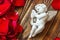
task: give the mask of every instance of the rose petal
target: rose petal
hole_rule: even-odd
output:
[[[58,38],[57,36],[54,40],[60,40],[59,36]]]
[[[60,10],[60,0],[53,0],[52,4],[51,4],[54,9],[59,10]]]
[[[14,5],[17,6],[24,6],[25,4],[25,0],[15,0],[15,1]]]

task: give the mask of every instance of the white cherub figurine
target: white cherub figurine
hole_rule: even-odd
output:
[[[52,12],[50,11],[46,13],[47,10],[47,8],[45,4],[38,4],[35,6],[35,10],[32,10],[32,12],[31,12],[31,21],[30,23],[32,27],[31,32],[30,32],[29,38],[36,36],[38,33],[42,32],[47,21],[50,21],[56,15],[56,11],[54,11],[55,12],[55,14],[52,15]],[[36,10],[36,11],[35,10]],[[50,12],[50,13],[49,13]]]

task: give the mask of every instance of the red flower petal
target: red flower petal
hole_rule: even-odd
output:
[[[15,0],[15,1],[14,5],[17,6],[24,6],[25,4],[25,0]]]
[[[4,36],[2,36],[4,35],[0,36],[0,40],[6,40],[5,34]]]
[[[8,28],[9,20],[5,18],[0,18],[0,35],[6,35],[8,31]]]
[[[18,30],[17,31],[21,33],[22,33],[23,29],[23,27],[22,26],[18,24],[17,27]]]
[[[18,25],[17,25],[15,29],[12,33],[11,35],[11,31],[9,34],[8,32],[8,38],[12,39],[13,38],[17,36],[15,35],[19,35],[17,34],[22,33],[23,29],[22,26]]]
[[[53,0],[52,4],[51,4],[54,9],[59,10],[60,10],[60,0]]]
[[[13,20],[13,21],[17,21],[18,19],[18,12],[16,13],[17,12],[12,12],[7,14],[7,18]]]
[[[11,3],[7,0],[3,0],[4,2],[0,4],[0,16],[4,14],[5,14],[5,11],[6,13],[9,9],[11,5]]]
[[[18,24],[15,30],[15,32],[20,33],[22,33],[23,29],[23,27],[22,26]]]
[[[55,40],[60,40],[60,38],[58,37],[56,37]]]
[[[12,25],[14,30],[16,29],[17,25],[17,21],[12,21]]]

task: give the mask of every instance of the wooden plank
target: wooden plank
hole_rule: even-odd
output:
[[[26,0],[26,3],[24,7],[21,15],[20,16],[20,22],[24,16],[30,5],[32,1],[33,0]]]
[[[60,20],[60,10],[54,20],[53,25],[52,23],[51,27],[45,37],[44,40],[53,40],[52,37],[53,35],[56,31],[59,26],[60,22],[59,24]]]
[[[30,39],[31,40],[38,40],[36,39],[40,40],[44,40],[43,39],[48,31],[50,27],[52,24],[53,20],[52,18],[52,21],[48,22],[45,27],[45,28],[42,33],[39,34],[35,37]],[[49,1],[51,2],[53,0]],[[46,2],[45,4],[47,4]],[[47,1],[48,1],[49,0],[47,0]],[[28,40],[29,40],[29,39],[28,39]]]
[[[31,4],[27,12],[26,12],[25,16],[24,16],[25,18],[23,18],[24,20],[23,20],[21,23],[22,24],[24,25],[25,28],[26,28],[26,30],[24,30],[24,32],[23,32],[23,38],[26,38],[28,36],[27,34],[29,34],[30,33],[29,28],[31,28],[31,25],[29,24],[30,26],[28,26],[26,22],[28,22],[28,23],[30,22],[30,15],[31,13],[30,13],[35,4],[38,2],[38,0],[37,1],[35,0]],[[23,23],[25,23],[25,25]],[[27,28],[25,26],[27,26]],[[28,30],[28,32],[26,30]],[[25,22],[22,22],[25,21]],[[26,20],[28,20],[26,21]],[[24,35],[24,34],[26,34]],[[40,2],[41,2],[41,1]],[[25,37],[24,37],[25,36]]]
[[[22,18],[21,25],[25,26],[24,25],[26,22],[26,20],[27,22],[30,16],[32,8],[33,9],[36,2],[36,0],[34,0],[31,4],[27,11],[26,10],[25,16]],[[37,2],[38,2],[38,1],[37,0]]]
[[[34,5],[33,4],[33,2],[30,7],[29,8],[29,9],[26,13],[24,17],[23,19],[22,17],[21,25],[25,26],[23,25],[27,22],[25,21],[29,21],[27,19],[29,18],[31,10],[31,9]]]
[[[37,40],[38,39],[38,40],[42,40],[47,32],[46,32],[47,28],[49,29],[48,25],[45,29],[44,32],[42,32],[43,33],[42,35],[40,34],[36,36],[35,38],[29,39],[28,40]],[[49,22],[49,27],[52,22]],[[41,2],[36,3],[35,5]],[[45,34],[44,33],[45,32]],[[44,34],[44,35],[43,35]]]
[[[23,33],[23,39],[25,40],[26,39],[27,40],[29,33],[30,35],[31,26],[29,22],[27,22],[26,26],[25,24],[26,28]],[[30,21],[30,20],[29,19],[29,21]]]
[[[34,5],[38,4],[38,3],[42,3],[42,1],[39,0],[35,0],[34,2],[31,2],[31,5],[29,4],[29,6],[26,7],[26,5],[24,9],[23,8],[19,8],[18,11],[19,12],[19,16],[22,11],[22,9],[24,10],[23,12],[25,12],[22,15],[24,15],[24,17],[22,17],[22,20],[20,20],[21,21],[21,25],[23,25],[24,26],[24,31],[22,36],[23,36],[22,40],[53,40],[55,37],[60,37],[60,26],[59,25],[60,25],[60,16],[59,15],[60,15],[60,11],[56,17],[56,18],[54,18],[51,21],[46,23],[46,25],[45,25],[45,29],[43,30],[43,32],[34,37],[35,37],[30,39],[28,38],[31,29],[31,26],[29,22],[30,22],[30,14],[29,14],[31,11],[33,9]],[[49,4],[47,3],[47,0],[46,1],[44,0],[44,2],[46,5],[49,6]],[[52,7],[51,8],[48,8],[49,10],[53,10]],[[37,3],[37,2],[39,2]],[[27,1],[28,2],[28,1]],[[27,4],[26,4],[27,5]],[[31,8],[32,7],[32,8]],[[25,13],[25,14],[24,14]]]

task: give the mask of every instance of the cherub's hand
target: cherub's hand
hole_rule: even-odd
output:
[[[31,18],[35,17],[37,14],[35,10],[32,10],[31,14]]]

